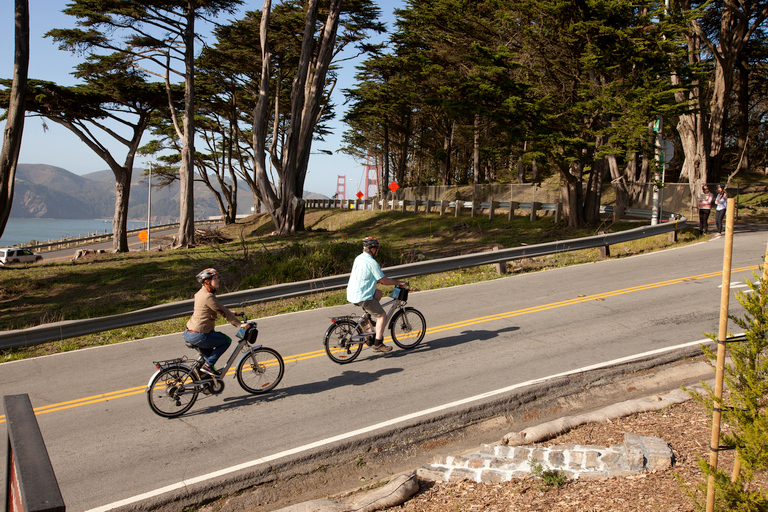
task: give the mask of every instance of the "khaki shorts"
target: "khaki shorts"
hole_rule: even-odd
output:
[[[386,315],[385,311],[381,305],[378,301],[374,299],[370,299],[361,303],[360,304],[365,311],[375,318],[378,318]]]

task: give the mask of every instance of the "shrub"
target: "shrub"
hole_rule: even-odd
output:
[[[728,473],[720,468],[713,468],[708,461],[700,459],[699,464],[706,477],[705,482],[698,487],[700,494],[692,496],[698,509],[705,510],[706,503],[698,500],[702,493],[706,497],[708,478],[714,474],[715,488],[715,506],[716,510],[741,511],[768,511],[768,496],[765,490],[755,485],[756,473],[764,473],[768,467],[768,357],[767,349],[768,313],[766,309],[768,281],[758,278],[756,283],[748,282],[752,293],[737,293],[737,299],[747,312],[743,317],[730,317],[745,333],[745,341],[728,344],[731,362],[724,367],[724,386],[729,392],[727,398],[716,398],[714,389],[705,385],[706,395],[691,394],[711,415],[715,406],[721,409],[721,421],[731,426],[732,431],[720,435],[720,445],[734,447],[741,468],[736,482],[732,482]],[[706,346],[702,350],[711,361],[717,361],[717,354]],[[709,334],[710,339],[717,340],[716,336]]]

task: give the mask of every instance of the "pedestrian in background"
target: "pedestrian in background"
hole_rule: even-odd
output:
[[[725,216],[727,207],[728,194],[724,184],[718,184],[718,193],[715,199],[716,207],[716,223],[717,233],[714,237],[718,237],[722,236],[723,226],[723,220]]]
[[[700,222],[699,230],[700,234],[708,234],[708,220],[712,203],[714,198],[713,194],[709,191],[708,187],[705,183],[702,188],[702,193],[698,197],[699,220]]]

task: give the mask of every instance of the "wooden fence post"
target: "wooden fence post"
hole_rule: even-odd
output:
[[[519,208],[519,202],[514,201],[510,201],[510,204],[508,216],[508,220],[511,221],[513,220],[515,210]]]
[[[599,249],[599,253],[601,258],[606,258],[610,257],[610,250],[609,245],[604,245],[606,246],[601,246]],[[601,231],[597,234],[604,235],[605,231]]]
[[[445,214],[445,211],[448,201],[444,200],[446,199],[442,199],[440,200],[439,211],[439,215],[442,216]]]
[[[497,273],[501,275],[506,274],[507,274],[508,271],[506,262],[500,262],[495,264],[494,263]],[[494,251],[500,251],[498,250],[505,248],[500,244],[495,244],[492,249]]]
[[[531,211],[530,220],[533,221],[537,220],[537,210],[541,207],[541,203],[536,202],[532,202],[531,205]]]

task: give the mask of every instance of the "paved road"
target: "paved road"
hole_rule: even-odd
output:
[[[44,258],[43,262],[54,261],[66,261],[72,259],[76,251],[81,249],[98,250],[104,250],[108,251],[112,249],[112,240],[104,242],[100,242],[79,246],[74,246],[70,248],[39,252]],[[178,228],[172,229],[153,229],[150,234],[150,242],[153,249],[163,245],[167,245],[169,240],[178,232]],[[146,246],[145,242],[141,242],[136,234],[131,234],[128,238],[129,251],[137,251],[144,250]]]
[[[177,334],[0,365],[0,388],[4,394],[29,393],[69,510],[74,512],[95,508],[183,482],[189,486],[199,477],[272,457],[360,429],[396,424],[404,418],[418,418],[423,412],[531,380],[702,338],[704,332],[717,332],[724,239],[718,239],[668,251],[503,278],[489,282],[410,294],[409,303],[426,314],[429,330],[423,345],[412,351],[395,350],[383,356],[366,349],[358,360],[342,367],[331,362],[323,352],[321,337],[332,315],[354,312],[354,307],[343,306],[260,319],[260,342],[279,350],[288,362],[283,382],[270,396],[251,397],[229,378],[223,395],[202,399],[182,418],[169,420],[154,416],[147,405],[143,390],[154,369],[151,361],[189,354]],[[763,260],[768,232],[744,230],[737,234],[734,244],[732,286],[738,290]],[[733,299],[731,311],[739,309]]]

